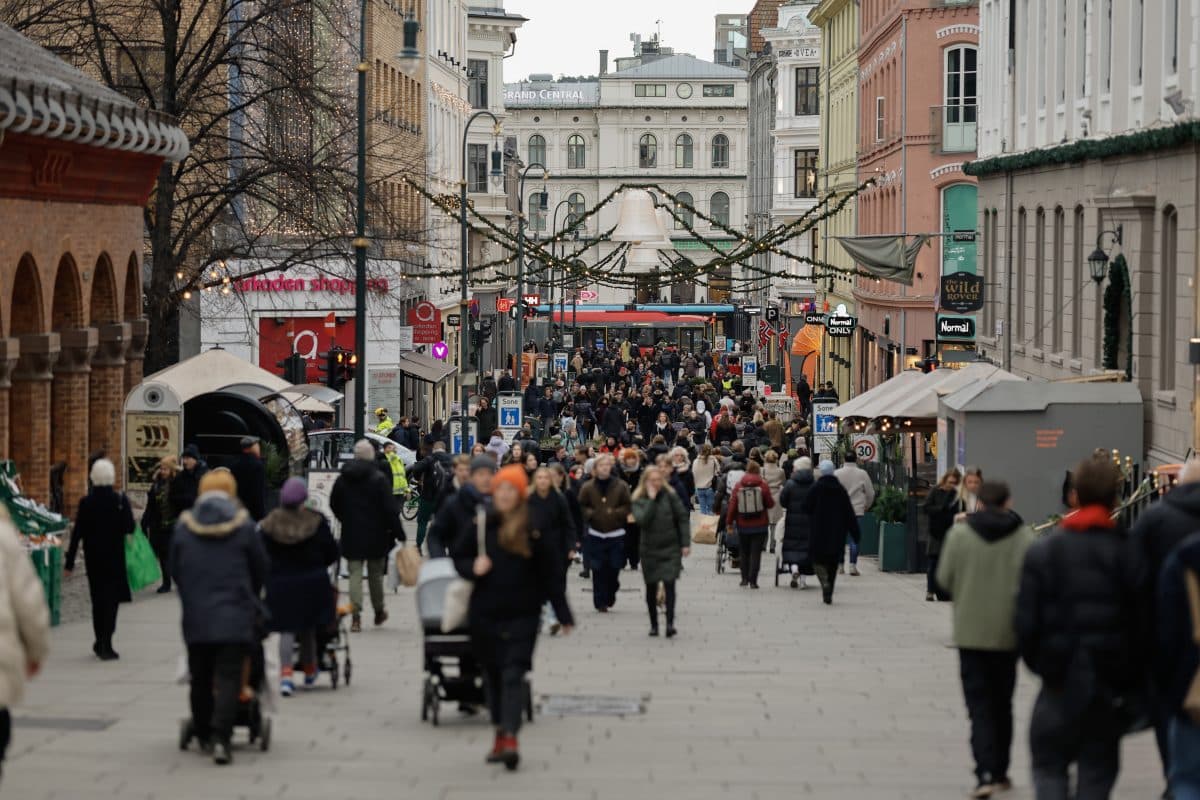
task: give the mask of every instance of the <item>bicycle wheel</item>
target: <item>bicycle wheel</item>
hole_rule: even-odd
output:
[[[417,517],[418,509],[418,500],[414,498],[405,501],[401,508],[401,516],[404,521],[412,521]]]

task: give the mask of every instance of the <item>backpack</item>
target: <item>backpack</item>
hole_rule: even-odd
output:
[[[738,490],[738,512],[739,516],[744,517],[757,516],[765,511],[763,495],[760,487],[756,485],[745,486]]]
[[[437,498],[442,492],[447,480],[448,476],[447,472],[440,460],[434,458],[431,468],[425,478],[428,485],[427,490],[432,498]]]

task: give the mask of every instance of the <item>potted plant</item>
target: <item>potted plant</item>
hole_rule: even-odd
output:
[[[859,551],[861,555],[872,556],[879,556],[879,530],[880,522],[877,512],[879,506],[878,498],[870,509],[864,514],[860,521],[860,536]],[[877,499],[883,490],[880,486],[875,486],[875,492]]]
[[[885,486],[880,489],[872,510],[878,521],[878,550],[881,571],[902,571],[907,567],[906,548],[906,535],[907,499],[906,492],[896,487]]]

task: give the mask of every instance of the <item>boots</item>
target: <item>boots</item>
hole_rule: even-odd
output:
[[[502,759],[502,746],[503,734],[500,730],[496,730],[494,740],[493,747],[486,757],[486,763],[500,763]]]
[[[499,746],[499,759],[509,771],[515,771],[518,766],[520,758],[519,754],[517,736],[509,734],[500,735]]]
[[[650,627],[649,636],[656,637],[659,635],[658,612],[657,607],[657,599],[649,590],[647,593],[647,606],[650,619]]]
[[[361,632],[362,628],[361,615],[356,613],[352,615],[351,632],[356,633]]]

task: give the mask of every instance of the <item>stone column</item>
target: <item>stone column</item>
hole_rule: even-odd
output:
[[[19,340],[20,356],[11,380],[13,385],[10,391],[10,444],[12,457],[20,474],[24,494],[43,503],[49,503],[49,471],[51,464],[51,386],[53,378],[53,367],[60,352],[60,339],[57,333],[22,335]]]
[[[143,376],[144,353],[148,336],[149,329],[148,320],[143,318],[130,321],[126,324],[130,325],[129,343],[125,357],[123,392],[125,396],[136,386],[142,382]]]
[[[12,373],[16,366],[19,355],[19,341],[15,338],[1,338],[0,343],[0,458],[5,459],[12,458],[10,438],[9,433],[10,429],[9,400]]]
[[[88,453],[104,450],[117,466],[117,487],[122,485],[124,473],[123,465],[122,416],[125,393],[125,357],[130,341],[130,323],[105,324],[99,327],[98,345],[92,360],[88,383],[88,396],[89,400]]]
[[[98,345],[98,331],[94,328],[69,329],[60,333],[61,349],[54,370],[51,397],[52,414],[51,441],[52,464],[66,462],[67,468],[64,477],[64,511],[69,515],[74,513],[80,499],[87,491],[89,447],[89,375],[91,358]]]

